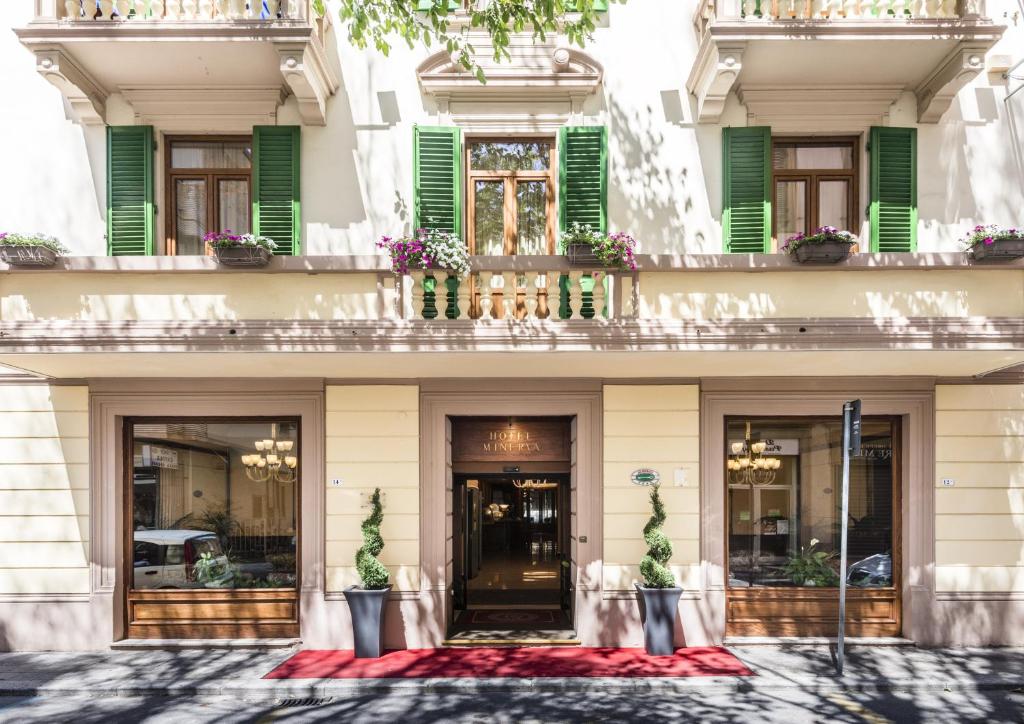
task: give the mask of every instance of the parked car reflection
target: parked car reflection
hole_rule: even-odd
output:
[[[166,529],[162,530],[134,530],[134,585],[135,589],[152,588],[180,588],[229,587],[234,573],[227,556],[223,553],[220,542],[215,534],[209,532],[183,529]]]

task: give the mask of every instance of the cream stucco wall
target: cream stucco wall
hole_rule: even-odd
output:
[[[89,536],[89,494],[88,389],[83,386],[59,386],[3,384],[0,388],[0,599],[16,600],[35,595],[88,594],[90,590],[88,554]],[[5,637],[0,618],[0,648]]]
[[[964,385],[936,387],[936,589],[941,592],[1024,592],[1024,427],[1024,385]],[[953,487],[945,487],[941,481],[946,478],[954,480]]]
[[[646,551],[642,531],[650,516],[649,489],[631,484],[630,473],[639,468],[652,468],[661,475],[661,493],[668,517],[664,529],[675,548],[669,566],[685,589],[700,589],[699,416],[699,387],[695,385],[608,385],[603,387],[603,556],[603,587],[605,591],[631,590],[634,582],[639,580],[639,563]],[[676,483],[676,470],[682,470],[682,485]]]
[[[721,127],[747,124],[746,109],[731,95],[721,124],[695,124],[695,100],[684,90],[699,44],[691,23],[697,0],[636,0],[614,5],[587,50],[604,68],[604,86],[583,105],[584,122],[609,126],[609,227],[633,232],[645,253],[712,253],[721,252]],[[414,70],[428,52],[396,42],[389,55],[352,48],[339,21],[328,41],[328,55],[343,84],[327,102],[327,126],[302,129],[302,221],[305,253],[317,254],[373,253],[378,237],[408,229],[412,220],[412,127],[440,121],[434,100],[423,95]],[[19,141],[5,148],[5,172],[0,179],[0,227],[56,234],[78,254],[105,254],[105,129],[76,124],[59,92],[36,72],[33,57],[8,29],[26,25],[32,17],[32,0],[17,0],[6,7],[0,33],[0,59],[9,100],[0,113],[0,134]],[[963,89],[939,123],[918,125],[914,93],[906,92],[889,108],[888,124],[919,127],[919,248],[923,251],[956,249],[956,240],[973,223],[1020,224],[1024,198],[1021,130],[1024,126],[1024,94],[1005,101],[1008,86],[998,73],[982,73]],[[1009,28],[991,53],[1019,60],[1024,37],[1017,0],[989,0],[988,15]],[[520,99],[508,104],[478,103],[477,108],[499,119],[526,118],[551,109],[550,100],[529,107]],[[114,87],[106,105],[108,123],[134,123],[134,110]],[[301,120],[293,96],[277,109],[278,124],[295,124]],[[835,67],[836,85],[862,83],[857,67]],[[559,101],[558,113],[567,113],[568,102]],[[891,65],[899,66],[898,49]]]
[[[418,591],[420,587],[419,494],[419,388],[414,385],[359,385],[353,386],[327,386],[326,391],[326,576],[326,592],[331,595],[359,582],[354,563],[355,553],[362,544],[360,524],[370,512],[368,501],[375,487],[381,487],[384,506],[382,533],[385,546],[379,558],[390,570],[395,591]]]

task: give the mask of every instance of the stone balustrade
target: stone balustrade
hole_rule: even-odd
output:
[[[977,18],[984,15],[983,0],[704,0],[699,5],[694,20],[699,32],[703,33],[707,25],[717,20],[774,21],[799,21],[890,20],[894,21],[911,20],[949,20]]]
[[[56,8],[61,14],[59,19],[71,21],[137,21],[244,21],[305,20],[312,17],[310,0],[66,0]]]
[[[548,269],[529,268],[524,270],[476,270],[467,277],[458,278],[441,271],[413,271],[402,279],[381,279],[388,289],[395,317],[408,319],[465,320],[579,320],[633,317],[635,307],[633,299],[634,279],[632,274],[602,269]]]

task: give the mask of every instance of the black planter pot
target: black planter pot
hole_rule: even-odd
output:
[[[588,244],[578,244],[569,244],[566,249],[566,256],[570,264],[574,266],[580,266],[593,268],[602,266],[596,255],[592,246]]]
[[[980,243],[972,247],[971,252],[975,261],[998,261],[1024,258],[1024,239],[1004,239],[995,241],[991,244]]]
[[[849,257],[854,242],[831,241],[822,243],[809,243],[798,246],[792,255],[798,263],[812,263],[827,264],[836,263]]]
[[[645,649],[650,656],[666,656],[673,655],[675,651],[674,639],[675,623],[678,604],[683,588],[648,588],[637,583],[636,588],[644,634]]]
[[[257,246],[241,246],[215,247],[214,252],[219,263],[224,266],[247,267],[263,267],[269,263],[271,256],[270,250]]]
[[[353,586],[344,590],[344,594],[349,607],[352,620],[355,658],[380,658],[384,653],[384,612],[386,601],[392,587],[390,585],[383,589],[368,590]]]
[[[42,246],[8,245],[0,245],[0,259],[11,266],[22,267],[53,267],[57,258],[57,253],[52,249]]]

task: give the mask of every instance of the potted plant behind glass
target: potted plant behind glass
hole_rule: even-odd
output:
[[[644,538],[649,550],[640,563],[640,571],[643,582],[634,584],[637,591],[646,652],[650,655],[659,656],[673,655],[675,650],[674,637],[676,615],[682,588],[676,586],[675,577],[666,565],[672,554],[671,542],[661,529],[666,519],[665,512],[658,485],[653,485],[650,494],[652,515],[643,529]]]
[[[839,585],[839,576],[831,565],[836,556],[835,553],[814,550],[820,541],[813,537],[808,546],[803,546],[798,554],[791,557],[787,562],[784,571],[796,585],[808,587],[827,587]]]
[[[566,231],[561,234],[559,245],[561,251],[572,266],[616,268],[625,271],[635,271],[637,267],[635,256],[636,241],[630,234],[623,232],[605,234],[595,231],[589,225],[573,222]]]
[[[261,267],[267,265],[277,245],[271,238],[249,234],[236,234],[230,229],[217,232],[210,232],[204,236],[204,240],[214,252],[218,262],[225,266],[248,267]]]
[[[1011,260],[1024,258],[1024,230],[1013,228],[1004,229],[994,224],[989,225],[978,225],[962,240],[966,249],[975,261],[992,261]]]
[[[821,226],[813,234],[807,235],[800,233],[790,237],[780,249],[800,263],[836,263],[849,257],[853,247],[857,242],[857,238],[848,231],[843,231],[831,226]]]
[[[5,232],[0,234],[0,257],[5,263],[15,267],[50,267],[54,265],[58,257],[70,252],[56,238],[40,234],[22,234]]]
[[[377,558],[384,546],[380,531],[383,515],[380,488],[375,488],[370,500],[372,510],[361,526],[364,544],[355,555],[356,568],[363,586],[352,586],[345,589],[344,594],[349,607],[352,620],[355,658],[379,658],[383,653],[385,604],[392,587],[389,583],[389,571]]]

